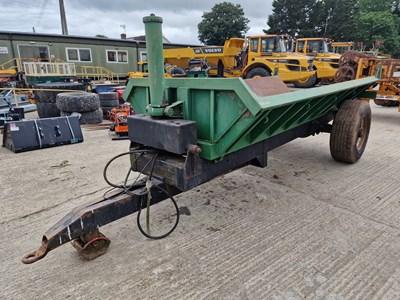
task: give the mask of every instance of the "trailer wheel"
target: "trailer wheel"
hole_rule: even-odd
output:
[[[99,96],[95,93],[79,92],[69,92],[67,93],[62,93],[57,95],[56,104],[60,111],[65,112],[84,112],[93,111],[99,108],[100,104]]]
[[[377,105],[381,106],[388,107],[398,106],[399,104],[399,102],[398,101],[386,100],[378,99],[374,99],[374,103]]]
[[[314,86],[318,83],[318,80],[316,74],[313,75],[303,80],[294,81],[293,84],[295,87],[300,88],[310,88]]]
[[[55,103],[37,102],[36,105],[39,118],[43,118],[58,117],[60,116],[60,111],[57,107]]]
[[[347,100],[342,105],[336,115],[333,124],[330,137],[330,147],[331,155],[335,160],[347,163],[354,163],[360,159],[365,149],[369,134],[371,123],[371,110],[368,102],[357,100]]]
[[[266,69],[259,67],[257,68],[255,68],[249,72],[246,76],[246,79],[253,78],[266,77],[270,76],[270,74]]]

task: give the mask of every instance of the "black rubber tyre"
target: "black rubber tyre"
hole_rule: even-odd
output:
[[[117,99],[100,99],[100,103],[101,107],[115,107],[119,105],[119,100]]]
[[[102,122],[103,120],[103,112],[101,108],[95,109],[97,110],[86,112],[81,112],[80,115],[79,120],[80,124],[98,124]],[[73,113],[71,112],[63,112],[62,110],[61,115],[62,116],[69,116]]]
[[[307,80],[301,81],[294,81],[293,84],[296,88],[310,88],[314,86],[318,83],[318,79],[315,73],[314,75],[310,76]]]
[[[99,93],[98,95],[100,100],[118,100],[118,93],[114,92],[102,92],[104,93]]]
[[[84,85],[81,83],[57,82],[53,83],[36,84],[34,88],[41,89],[47,89],[68,90],[84,90]],[[59,91],[42,91],[38,90],[33,94],[35,94],[35,98],[38,102],[42,102],[55,103],[57,94],[62,93]]]
[[[321,80],[320,81],[322,85],[327,85],[335,83],[334,78],[325,78]]]
[[[99,97],[96,93],[78,92],[71,92],[69,93],[62,93],[57,95],[56,104],[60,111],[67,112],[86,112],[93,111],[100,108],[100,102]]]
[[[171,71],[171,75],[172,77],[176,76],[179,77],[177,76],[182,76],[186,75],[186,73],[184,69],[177,67],[175,68]]]
[[[330,136],[330,150],[333,158],[338,161],[348,163],[354,163],[360,159],[365,149],[368,139],[371,123],[371,111],[369,103],[361,100],[347,100],[342,105],[336,115],[333,124]]]
[[[270,73],[265,69],[260,67],[252,70],[247,74],[246,79],[253,78],[262,77],[266,77],[270,76]]]
[[[398,106],[399,106],[399,102],[397,101],[388,100],[374,99],[374,103],[379,106],[389,107]]]
[[[37,102],[36,105],[39,118],[43,118],[58,117],[60,116],[60,111],[57,107],[55,103]]]

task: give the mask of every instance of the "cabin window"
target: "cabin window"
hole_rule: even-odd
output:
[[[140,54],[140,61],[142,62],[146,62],[147,60],[147,52],[145,51],[141,51]]]
[[[79,49],[80,59],[80,61],[84,61],[86,62],[86,61],[90,62],[91,60],[91,53],[89,49]]]
[[[68,61],[85,62],[90,62],[92,61],[91,54],[91,49],[79,48],[66,48],[67,55],[67,59]]]
[[[303,52],[304,50],[304,42],[302,41],[298,41],[297,46],[297,51],[299,52]]]
[[[18,45],[19,50],[20,58],[33,58],[37,59],[41,61],[48,61],[49,59],[49,50],[47,46],[26,45]]]
[[[253,52],[257,52],[258,50],[258,39],[256,38],[252,39],[251,38],[250,47],[250,51]]]
[[[313,41],[308,41],[308,49],[307,53],[319,53],[323,52],[322,45],[321,41],[317,40]]]
[[[106,50],[107,62],[118,63],[127,63],[128,61],[128,52],[124,50]]]
[[[277,51],[277,46],[275,45],[275,41],[273,37],[271,38],[262,38],[261,41],[261,52],[272,52]],[[278,52],[280,52],[279,50]]]

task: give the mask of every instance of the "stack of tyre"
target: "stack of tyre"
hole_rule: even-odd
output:
[[[79,114],[79,118],[80,124],[97,124],[103,122],[103,113],[100,107],[100,100],[98,95],[94,93],[82,92],[69,92],[58,94],[56,98],[56,106],[60,111],[61,116],[69,116],[73,114]]]
[[[61,92],[58,90],[84,90],[84,85],[81,83],[59,82],[53,82],[55,83],[50,83],[36,84],[35,87],[36,89],[40,89],[35,91],[35,96],[37,111],[39,118],[60,117],[61,113],[56,104],[56,96]],[[57,90],[55,91],[47,91],[49,90]],[[39,90],[43,88],[43,91]]]
[[[97,95],[99,95],[100,103],[104,119],[109,119],[111,112],[113,108],[118,107],[119,104],[118,93],[114,92],[104,92]]]

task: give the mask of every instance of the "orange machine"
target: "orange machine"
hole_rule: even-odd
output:
[[[128,116],[133,114],[134,113],[132,108],[130,104],[129,103],[125,103],[116,107],[111,110],[111,115],[110,119],[115,122],[114,123],[110,128],[110,130],[121,136],[123,135],[127,135],[128,133],[128,129],[127,118]]]

